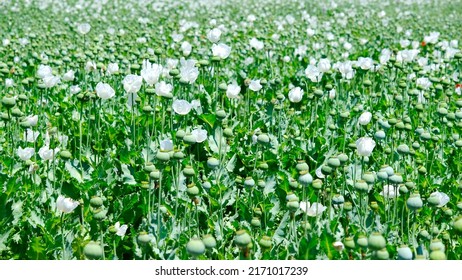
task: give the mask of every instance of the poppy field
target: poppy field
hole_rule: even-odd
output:
[[[458,0],[355,1],[249,0],[214,1],[210,0],[187,1],[0,0],[0,259],[44,260],[324,260],[457,260],[462,258],[462,41],[462,2]]]

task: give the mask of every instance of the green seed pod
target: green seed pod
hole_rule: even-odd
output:
[[[389,258],[389,253],[386,248],[384,248],[374,252],[377,259],[380,260],[388,260]]]
[[[161,173],[160,171],[156,169],[157,170],[152,171],[149,176],[150,176],[151,179],[158,180],[160,179]]]
[[[374,174],[371,172],[365,172],[364,174],[363,172],[362,178],[366,183],[370,184],[374,184],[375,180],[376,179]]]
[[[242,248],[246,248],[251,242],[251,238],[249,234],[244,230],[240,230],[236,232],[236,235],[234,239],[234,243],[239,247]]]
[[[8,108],[11,108],[15,106],[16,104],[16,98],[12,96],[4,96],[1,101],[4,106]]]
[[[310,231],[312,229],[311,224],[307,221],[308,222],[302,221],[301,220],[300,225],[301,229],[303,230]]]
[[[180,139],[184,139],[183,138],[186,134],[187,133],[183,130],[182,129],[178,130],[176,134],[176,138]]]
[[[216,115],[218,119],[222,119],[226,118],[227,114],[225,110],[221,109],[220,109],[216,111]]]
[[[328,175],[332,173],[333,171],[333,170],[330,166],[326,165],[324,165],[321,167],[321,171],[324,175]]]
[[[251,177],[246,177],[245,181],[244,182],[244,186],[250,188],[250,187],[254,187],[255,185],[255,180]]]
[[[253,217],[251,221],[251,225],[255,227],[260,227],[261,225],[261,221],[259,217]]]
[[[257,139],[258,142],[262,144],[266,144],[270,142],[269,136],[266,134],[260,134]]]
[[[103,255],[103,247],[97,242],[91,241],[87,244],[86,244],[83,250],[83,252],[86,258],[90,260],[94,260],[101,259]]]
[[[341,154],[340,155],[339,153],[338,158],[342,164],[346,163],[347,162],[349,158],[348,155],[347,155],[343,153]]]
[[[290,187],[295,189],[299,188],[299,184],[298,181],[292,178],[290,178],[289,181],[289,185]]]
[[[98,208],[102,206],[103,204],[103,199],[100,197],[95,196],[90,199],[90,205],[95,208]]]
[[[445,251],[445,247],[441,240],[437,239],[435,239],[431,241],[430,246],[430,251],[437,251],[439,250],[444,252]]]
[[[187,164],[183,170],[183,174],[187,177],[191,177],[195,175],[195,171],[192,166],[188,165]]]
[[[165,162],[170,160],[170,154],[168,152],[162,151],[159,150],[156,155],[156,158],[160,161]]]
[[[363,235],[359,235],[356,243],[361,247],[363,248],[367,248],[368,246],[368,241],[367,237]]]
[[[462,216],[457,216],[459,217],[456,217],[453,223],[453,227],[458,233],[462,233]]]
[[[148,245],[146,244],[150,243],[151,239],[152,239],[150,235],[149,235],[145,232],[140,232],[137,238],[137,241],[142,245]]]
[[[198,195],[199,193],[200,192],[198,187],[193,183],[192,183],[188,185],[187,184],[187,188],[186,190],[188,194],[188,195],[193,197]]]
[[[314,189],[318,189],[318,190],[322,188],[323,183],[321,179],[315,179],[314,181],[313,179],[312,186]]]
[[[399,184],[403,183],[403,178],[401,174],[397,173],[394,174],[389,177],[390,182],[394,184]]]
[[[341,163],[337,156],[336,158],[335,156],[330,158],[329,158],[327,162],[327,163],[330,167],[335,168],[339,167],[341,164]]]
[[[427,239],[431,238],[430,237],[430,235],[428,231],[427,230],[423,230],[419,232],[419,234],[422,238]]]
[[[100,221],[106,218],[107,214],[108,211],[106,209],[102,209],[100,208],[96,210],[95,211],[93,214],[93,218],[97,220],[101,220]]]
[[[294,212],[298,210],[300,206],[300,205],[298,200],[291,200],[286,203],[287,208],[291,211]]]
[[[343,242],[346,248],[353,250],[355,249],[356,245],[353,237],[346,237]]]
[[[224,136],[228,138],[230,138],[234,136],[233,131],[231,128],[225,128],[223,131]]]
[[[298,182],[303,185],[306,186],[312,183],[313,182],[313,178],[306,170],[304,171],[300,171],[300,175],[298,179]]]
[[[211,158],[208,158],[207,162],[207,166],[212,169],[216,169],[220,164],[220,161],[217,159],[213,157],[209,157]]]
[[[347,201],[346,201],[343,206],[344,210],[347,211],[351,211],[353,208],[353,206],[351,202]]]
[[[345,201],[344,196],[343,196],[339,194],[335,194],[332,199],[332,203],[335,205],[340,205],[344,203]]]
[[[406,202],[407,205],[409,209],[413,211],[417,211],[418,209],[422,208],[423,204],[423,202],[420,196],[420,194],[416,193],[412,193]]]
[[[62,150],[60,153],[60,157],[63,159],[71,159],[72,157],[71,153],[67,150]]]
[[[399,192],[404,194],[408,193],[408,190],[406,186],[404,185],[400,185],[399,190]]]
[[[445,251],[439,250],[435,250],[430,253],[430,260],[446,260],[447,258],[444,252]]]
[[[144,167],[144,171],[148,173],[155,171],[156,169],[155,165],[151,162],[147,162],[145,166]]]
[[[206,235],[204,235],[202,240],[204,244],[207,249],[212,249],[216,247],[216,240],[212,235],[208,234]]]
[[[179,160],[183,159],[185,158],[185,154],[181,151],[175,151],[173,155],[173,158]]]
[[[426,174],[427,173],[427,169],[423,166],[419,166],[421,167],[418,167],[418,172],[421,174]]]
[[[401,245],[397,250],[398,255],[398,259],[401,260],[412,260],[413,256],[412,250],[406,245]]]
[[[263,236],[259,242],[259,244],[262,248],[267,249],[271,248],[272,244],[272,242],[271,237],[267,236]]]
[[[195,258],[205,253],[205,249],[206,249],[204,242],[200,239],[196,237],[194,237],[187,243],[186,248],[187,252],[194,258]]]
[[[363,180],[357,180],[355,183],[354,188],[359,192],[368,192],[369,188],[368,184]]]
[[[373,250],[380,250],[386,247],[386,241],[384,237],[379,233],[377,232],[375,232],[371,234],[368,239],[368,247]]]
[[[259,169],[266,170],[270,167],[269,166],[266,162],[261,162],[258,166]]]
[[[309,167],[307,163],[303,160],[299,160],[297,163],[296,168],[296,170],[300,172],[301,171],[308,171],[309,169]]]

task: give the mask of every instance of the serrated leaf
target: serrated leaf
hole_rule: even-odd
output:
[[[135,185],[136,183],[136,181],[130,171],[126,164],[123,164],[121,165],[123,174],[122,176],[123,182],[125,184],[131,185]]]
[[[82,184],[83,180],[81,173],[77,168],[77,167],[72,164],[71,163],[70,161],[66,161],[65,166],[66,170],[68,171],[72,178],[76,179],[80,184],[81,182]]]

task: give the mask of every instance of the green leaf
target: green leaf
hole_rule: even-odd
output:
[[[203,115],[199,115],[199,119],[203,120],[206,123],[211,127],[209,128],[213,128],[216,120],[216,116],[213,114],[201,114]]]

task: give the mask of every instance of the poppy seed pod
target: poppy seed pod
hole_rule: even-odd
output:
[[[357,180],[355,183],[354,187],[357,191],[362,192],[367,192],[369,189],[369,187],[367,183],[365,182],[367,181],[361,180]]]
[[[156,155],[156,158],[160,161],[165,162],[170,160],[170,154],[168,152],[162,151],[158,151]]]
[[[457,216],[459,217],[456,217],[453,223],[453,227],[458,233],[462,233],[462,216]]]
[[[269,143],[270,139],[268,135],[263,133],[259,135],[257,139],[258,142],[262,144],[266,144]]]
[[[373,250],[380,250],[386,247],[386,241],[384,237],[380,233],[376,232],[375,232],[371,234],[368,239],[368,247]]]
[[[253,217],[251,221],[251,225],[254,227],[260,227],[261,225],[261,221],[259,217]]]
[[[296,168],[296,170],[300,172],[301,171],[308,171],[309,169],[309,167],[307,163],[303,160],[299,160],[297,163]]]
[[[102,246],[98,243],[93,241],[91,241],[87,244],[86,244],[83,250],[83,252],[86,258],[90,260],[94,260],[101,259],[103,255],[103,250]]]
[[[362,178],[366,183],[370,184],[374,184],[375,180],[375,175],[371,172],[365,172],[364,174],[363,172]]]
[[[251,177],[246,177],[246,178],[244,182],[244,186],[247,187],[251,187],[255,186],[255,182],[253,178]]]
[[[430,256],[430,260],[446,260],[447,258],[444,252],[445,251],[440,250],[436,250],[431,252],[429,258]]]
[[[353,237],[346,237],[343,242],[346,248],[351,249],[351,250],[355,249],[356,245]]]
[[[137,238],[137,240],[141,245],[145,245],[149,243],[151,240],[151,236],[147,234],[149,233],[144,232],[140,232]]]
[[[199,194],[199,192],[200,192],[198,187],[193,183],[192,183],[188,185],[186,190],[189,196],[195,196]]]
[[[338,157],[332,157],[328,159],[327,163],[330,167],[335,168],[339,167],[341,164],[341,162]]]
[[[359,235],[357,239],[357,242],[356,242],[359,246],[363,248],[367,248],[368,246],[368,241],[367,237],[363,235]]]
[[[412,250],[406,245],[401,245],[397,250],[398,255],[398,259],[401,260],[412,260],[413,256]]]
[[[156,169],[157,170],[155,170],[151,172],[150,173],[149,175],[151,179],[157,180],[160,179],[161,173],[160,171]]]
[[[183,141],[189,144],[193,144],[197,143],[197,137],[190,133],[188,133],[183,137]]]
[[[332,203],[336,205],[340,205],[344,203],[345,201],[344,196],[343,196],[339,194],[335,194],[332,199]]]
[[[244,230],[241,230],[237,231],[234,239],[234,243],[239,247],[242,249],[243,248],[247,247],[251,242],[251,238],[249,234]]]
[[[205,253],[205,249],[206,249],[204,242],[200,239],[196,237],[194,237],[187,243],[186,248],[187,252],[194,258],[195,258]]]
[[[202,240],[204,244],[207,249],[212,249],[216,247],[216,240],[212,235],[208,234],[206,235],[204,235]]]
[[[298,182],[303,185],[306,186],[312,183],[313,181],[313,177],[305,170],[306,171],[302,171],[301,170],[300,175],[298,179]]]
[[[314,189],[318,189],[318,190],[322,188],[323,183],[321,179],[315,179],[314,181],[313,179],[312,186]]]
[[[343,153],[341,154],[340,155],[339,153],[338,158],[342,164],[346,163],[347,162],[349,158],[348,155],[347,155]]]
[[[294,212],[298,210],[300,206],[298,199],[294,199],[289,201],[286,203],[287,208],[291,211]]]
[[[406,202],[407,205],[410,210],[415,211],[423,207],[423,202],[420,196],[420,194],[416,193],[412,193]]]
[[[390,182],[394,184],[399,184],[403,183],[403,178],[401,174],[397,173],[394,174],[389,177]]]
[[[183,174],[187,177],[191,177],[195,175],[195,171],[193,167],[189,165],[186,165],[184,169],[183,170]]]
[[[216,169],[219,165],[220,164],[219,160],[213,157],[209,157],[211,158],[208,158],[207,162],[207,166],[212,169]]]
[[[386,248],[383,248],[379,250],[374,252],[375,256],[378,260],[388,260],[389,258],[389,253]]]
[[[102,206],[103,204],[103,199],[100,197],[95,196],[90,199],[90,205],[95,208],[98,208]]]
[[[259,244],[262,248],[267,249],[271,248],[272,244],[272,242],[271,237],[267,236],[263,236],[259,242]]]

